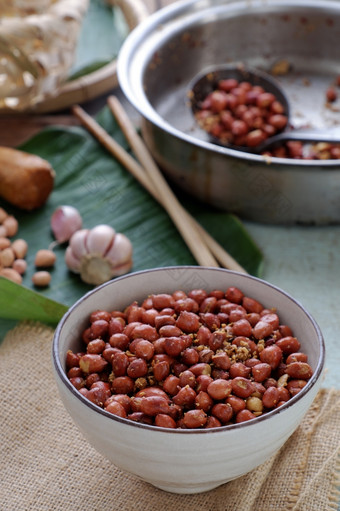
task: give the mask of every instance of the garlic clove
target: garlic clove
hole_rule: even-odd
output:
[[[127,273],[131,270],[133,263],[132,259],[129,260],[129,261],[124,264],[115,267],[112,271],[111,278],[113,277],[117,277],[123,275]]]
[[[80,273],[81,259],[75,257],[71,247],[69,246],[68,246],[65,252],[65,262],[68,268],[72,271],[76,273]]]
[[[117,233],[115,237],[114,241],[111,247],[107,253],[106,252],[106,257],[110,262],[113,268],[117,267],[130,261],[132,257],[132,245],[129,239],[125,235],[121,233]]]
[[[86,242],[89,233],[89,229],[83,229],[76,231],[72,236],[69,242],[69,247],[71,247],[74,257],[79,259],[88,253]]]
[[[54,212],[51,218],[51,227],[53,234],[55,238],[59,243],[63,243],[69,240],[74,233],[82,228],[82,219],[77,209],[72,206],[65,205],[57,208]]]
[[[86,244],[88,253],[99,254],[105,256],[107,252],[110,248],[114,240],[115,236],[115,230],[111,227],[107,225],[102,224],[95,227],[91,229],[87,237]]]

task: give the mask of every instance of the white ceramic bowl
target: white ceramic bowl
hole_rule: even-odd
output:
[[[56,330],[53,342],[53,364],[56,381],[65,407],[82,433],[93,447],[120,468],[166,491],[178,493],[196,493],[209,490],[247,473],[264,462],[276,452],[296,429],[312,402],[320,386],[325,354],[324,342],[319,327],[301,304],[285,292],[262,280],[246,275],[222,269],[183,266],[149,270],[123,276],[94,289],[74,304],[61,320]],[[239,287],[245,294],[260,301],[265,307],[276,307],[282,323],[289,324],[301,343],[301,350],[307,354],[314,373],[302,391],[281,407],[248,422],[211,429],[191,430],[167,429],[141,424],[112,415],[88,401],[70,383],[65,373],[65,359],[68,348],[78,352],[80,348],[79,334],[87,324],[90,312],[99,309],[121,309],[136,299],[141,302],[150,293],[170,293],[180,289],[186,291],[197,288],[226,290],[230,286]]]

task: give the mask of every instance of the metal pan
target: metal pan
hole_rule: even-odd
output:
[[[219,146],[211,143],[206,133],[197,127],[188,100],[188,88],[194,76],[208,67],[238,61],[274,74],[284,88],[290,104],[290,118],[294,127],[331,128],[340,124],[340,99],[330,105],[326,101],[326,91],[340,73],[340,2],[336,0],[269,0],[265,1],[205,0],[191,0],[177,3],[149,17],[130,34],[122,47],[118,60],[118,78],[123,91],[129,100],[141,114],[143,135],[151,151],[167,176],[191,194],[212,205],[237,214],[246,219],[269,223],[299,223],[330,224],[340,222],[340,160],[300,160],[284,158],[270,158]]]

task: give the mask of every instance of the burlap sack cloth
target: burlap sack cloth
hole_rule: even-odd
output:
[[[84,439],[66,412],[60,400],[51,368],[51,342],[54,330],[43,325],[34,323],[21,323],[7,334],[0,348],[1,430],[0,511],[43,511],[47,510],[70,511],[158,511],[162,510],[171,511],[314,511],[337,510],[339,501],[339,471],[340,391],[322,389],[302,424],[276,456],[249,474],[209,492],[192,495],[178,495],[165,492],[122,472],[96,452]],[[259,443],[266,440],[259,438]]]

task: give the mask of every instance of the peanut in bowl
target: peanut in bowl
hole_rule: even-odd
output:
[[[94,289],[73,305],[58,325],[53,342],[53,364],[55,377],[64,406],[81,432],[94,448],[118,467],[161,489],[176,493],[196,493],[209,490],[247,473],[263,463],[277,451],[297,428],[320,387],[325,353],[323,338],[318,326],[302,305],[283,291],[262,280],[246,275],[222,269],[188,266],[148,270],[123,276]],[[96,311],[106,311],[116,317],[124,313],[125,330],[131,338],[127,347],[113,347],[119,337],[110,331],[109,341],[97,331],[91,336],[90,318]],[[91,372],[87,363],[91,354],[101,357],[103,352],[95,354],[98,337],[113,356]],[[279,316],[282,334],[266,333],[265,329],[261,331],[261,315]],[[281,345],[286,362],[279,367],[272,359],[260,354],[276,343]],[[201,312],[183,314],[183,302],[193,304],[196,290],[205,290],[207,301],[197,296]],[[177,354],[173,327],[182,331],[179,337],[187,341]],[[294,348],[285,347],[287,337],[298,339],[298,357],[293,359]],[[70,353],[80,356],[80,370],[70,371]],[[242,298],[225,297],[227,290],[237,288],[248,301],[240,302]],[[224,311],[233,299],[239,302],[229,307],[230,323],[226,312],[217,312],[216,301],[225,305]],[[127,369],[119,369],[117,359],[124,359],[124,355],[130,357]],[[153,321],[156,326],[151,337],[142,326]],[[217,335],[213,335],[212,315],[219,322]],[[237,316],[245,306],[248,325]],[[145,309],[149,322],[135,321]],[[248,396],[239,391],[238,385],[251,387]],[[106,402],[98,397],[101,386],[105,391]],[[294,336],[286,336],[283,326],[290,327]],[[273,373],[266,373],[268,362],[273,363]],[[252,311],[252,304],[261,304],[262,310]],[[308,367],[308,375],[293,371]],[[241,337],[248,339],[248,343],[232,342]],[[174,317],[176,324],[161,318]],[[171,303],[162,302],[163,297],[170,297]],[[208,329],[210,341],[203,340]],[[302,353],[308,363],[298,360]],[[154,353],[147,352],[153,344]],[[135,362],[142,359],[146,364]]]

